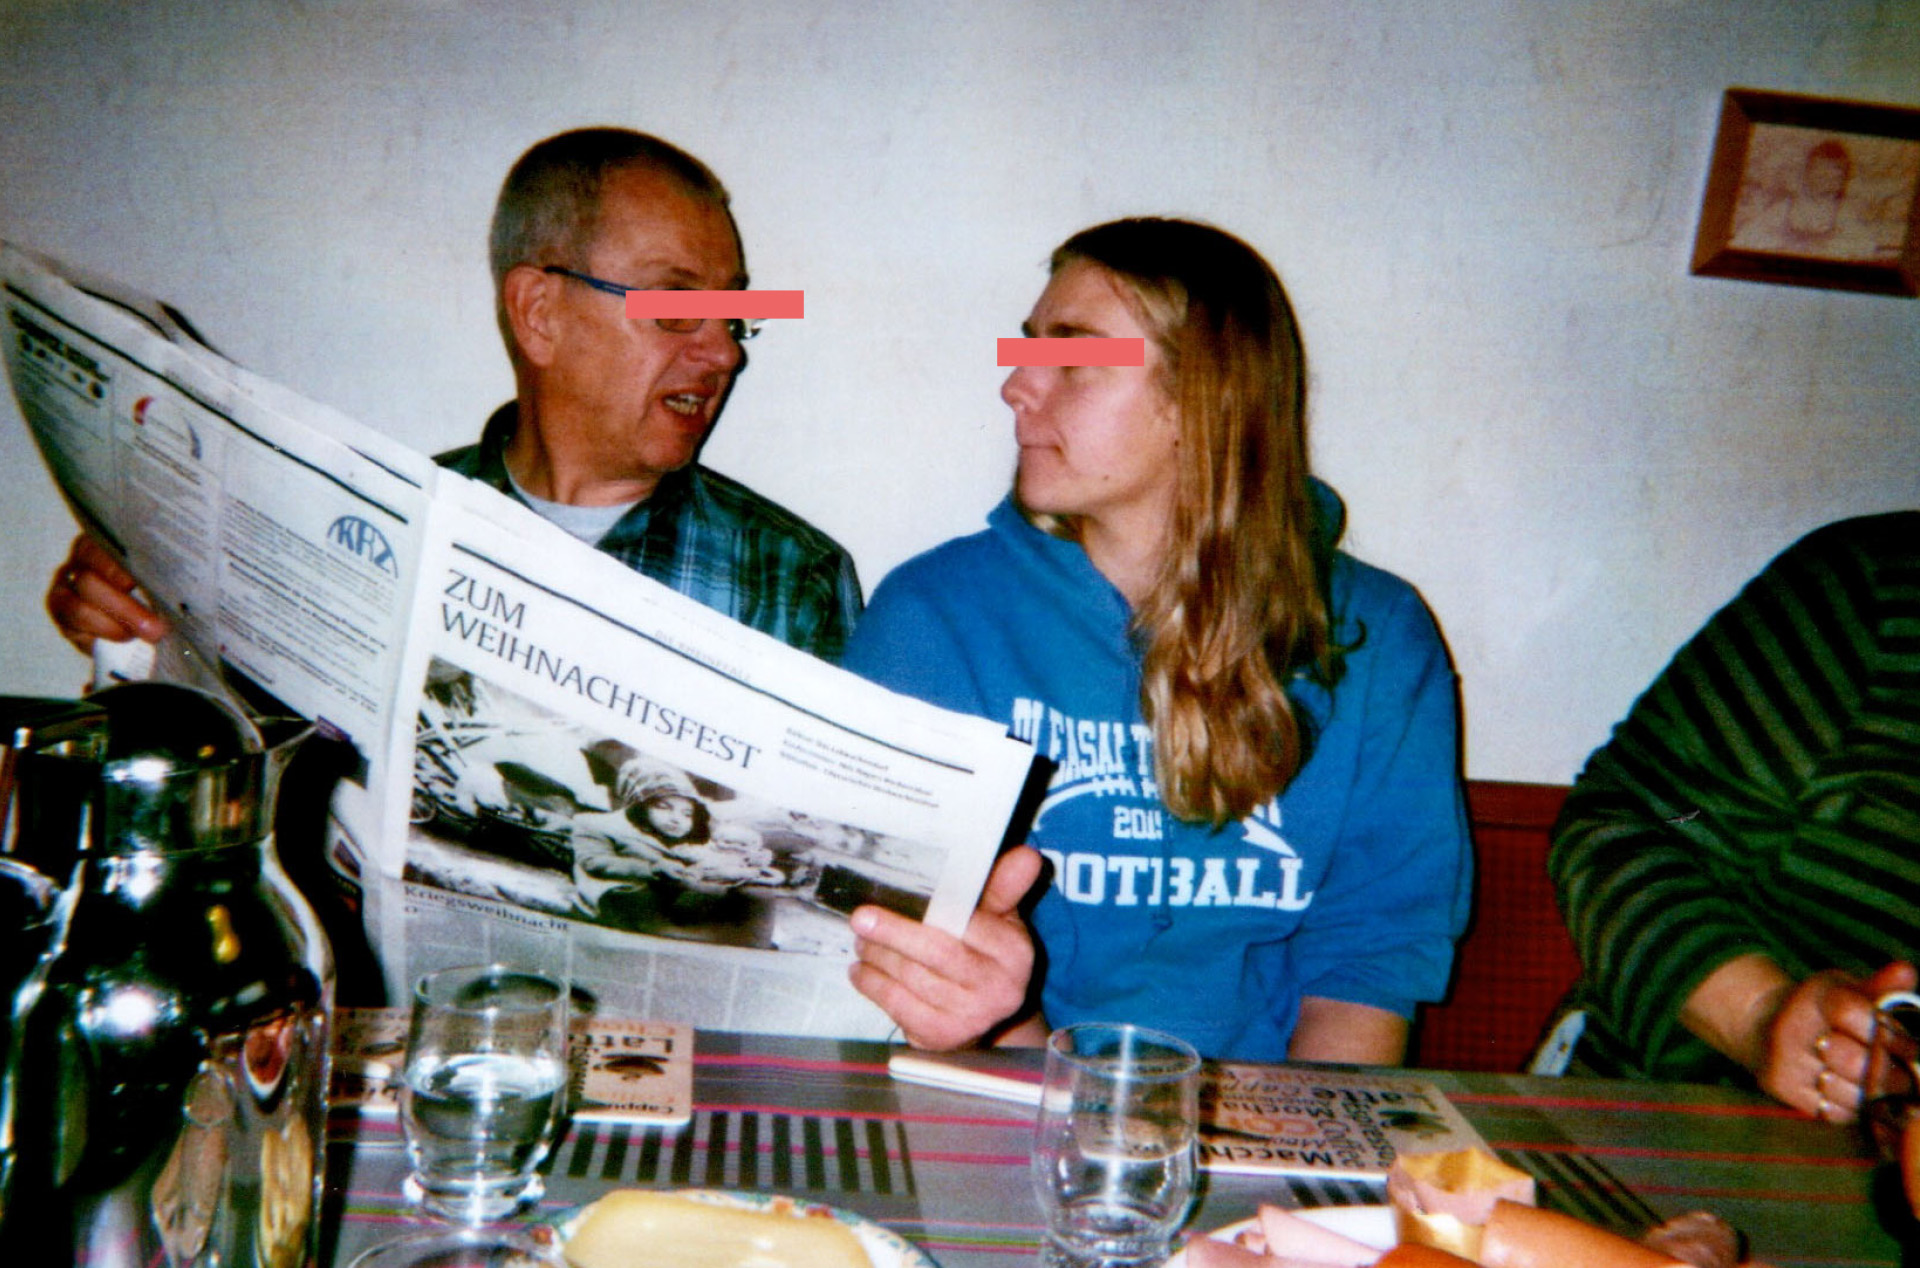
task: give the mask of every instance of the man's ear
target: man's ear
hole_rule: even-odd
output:
[[[508,271],[502,283],[503,304],[520,355],[533,366],[544,367],[551,363],[557,332],[557,284],[561,279],[532,265],[521,264]]]

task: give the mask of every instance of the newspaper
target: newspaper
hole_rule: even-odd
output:
[[[352,748],[351,770],[333,799],[333,861],[360,884],[365,924],[395,1000],[420,972],[486,957],[562,965],[605,1013],[740,1030],[881,1037],[891,1023],[847,983],[853,908],[873,901],[957,934],[964,926],[1016,808],[1034,753],[999,725],[899,697],[717,614],[584,545],[509,498],[219,357],[164,305],[73,282],[51,263],[0,243],[7,365],[23,415],[75,516],[122,556],[150,599],[175,622],[156,673],[231,691],[257,711],[297,712]]]

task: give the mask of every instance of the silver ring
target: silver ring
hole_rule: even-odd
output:
[[[1829,1068],[1822,1066],[1814,1082],[1815,1093],[1824,1099],[1824,1084],[1833,1073]]]
[[[1832,1107],[1831,1103],[1823,1096],[1819,1096],[1815,1114],[1817,1118],[1825,1119],[1827,1115],[1827,1111]]]
[[[1813,1046],[1814,1053],[1822,1059],[1823,1064],[1830,1048],[1832,1039],[1832,1030],[1823,1030],[1815,1040]]]

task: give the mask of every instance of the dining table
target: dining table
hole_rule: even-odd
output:
[[[909,1240],[942,1268],[1035,1268],[1044,1232],[1029,1180],[1034,1110],[1029,1105],[895,1080],[886,1043],[701,1031],[696,1037],[692,1120],[682,1127],[572,1123],[545,1162],[546,1194],[531,1220],[550,1219],[616,1188],[702,1189],[784,1194],[865,1217]],[[1541,1204],[1630,1235],[1685,1211],[1711,1211],[1743,1233],[1750,1258],[1780,1268],[1860,1268],[1901,1264],[1901,1241],[1885,1228],[1876,1199],[1887,1177],[1857,1129],[1824,1123],[1752,1093],[1718,1087],[1468,1072],[1424,1071],[1504,1161],[1535,1177]],[[396,1119],[341,1107],[330,1118],[319,1264],[346,1268],[362,1250],[432,1223],[401,1196],[408,1161]],[[1187,1231],[1208,1231],[1246,1219],[1262,1204],[1297,1207],[1380,1204],[1384,1189],[1375,1181],[1202,1173]],[[974,1058],[1003,1072],[1039,1078],[1039,1050],[1001,1050]]]

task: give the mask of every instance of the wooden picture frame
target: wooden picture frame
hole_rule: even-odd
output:
[[[1691,266],[1694,274],[1915,297],[1920,295],[1920,109],[1733,88],[1725,93]]]

